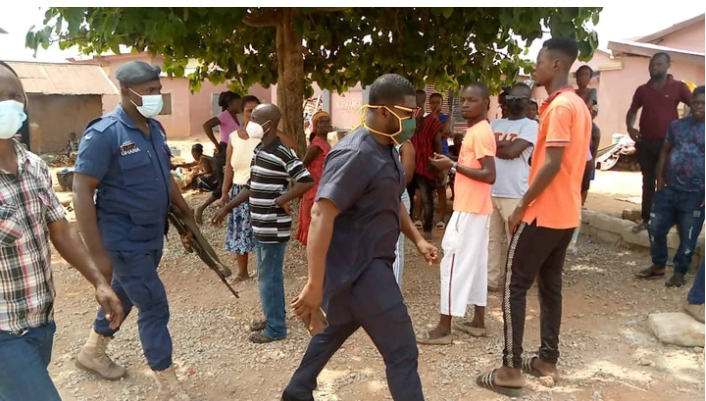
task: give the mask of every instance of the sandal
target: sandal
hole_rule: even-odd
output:
[[[253,320],[250,324],[250,331],[254,332],[258,332],[263,330],[267,327],[266,326],[267,321],[264,319],[260,320]]]
[[[486,335],[486,328],[479,328],[471,326],[464,322],[458,321],[454,321],[453,327],[457,330],[464,332],[474,337],[482,337]]]
[[[441,221],[440,221],[435,225],[435,229],[438,230],[443,230],[447,227],[446,226],[445,222]]]
[[[487,389],[495,392],[499,394],[514,398],[520,397],[522,394],[522,387],[516,387],[500,386],[495,383],[495,376],[498,369],[493,369],[491,371],[481,375],[476,378],[476,383],[479,387]]]
[[[418,220],[414,222],[415,227],[420,228],[423,226],[423,222],[422,224],[421,220]]]
[[[556,384],[560,378],[557,374],[551,375],[546,375],[542,374],[539,370],[535,369],[533,365],[534,360],[538,359],[537,355],[532,357],[522,359],[521,367],[521,371],[526,374],[530,375],[537,378],[544,377],[551,377]]]
[[[635,273],[635,277],[643,279],[649,279],[661,277],[665,276],[665,268],[657,267],[653,265],[653,266]]]
[[[443,337],[437,338],[434,339],[430,338],[429,332],[424,332],[416,336],[416,340],[418,344],[431,345],[451,345],[453,342],[453,335],[451,334],[447,335]]]

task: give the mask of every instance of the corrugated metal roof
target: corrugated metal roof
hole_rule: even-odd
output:
[[[17,73],[27,93],[59,95],[90,95],[119,94],[118,90],[101,67],[96,65],[82,65],[53,63],[7,62]]]

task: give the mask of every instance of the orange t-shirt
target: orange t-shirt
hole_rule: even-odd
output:
[[[567,87],[558,91],[544,102],[540,109],[540,120],[537,143],[535,147],[529,181],[530,187],[545,161],[547,147],[565,147],[560,170],[546,189],[529,206],[523,218],[524,222],[531,223],[536,219],[537,226],[554,229],[569,229],[578,227],[581,204],[581,184],[586,164],[586,156],[589,149],[592,125],[590,114],[583,101],[572,89]]]
[[[491,195],[492,185],[471,179],[457,172],[455,179],[455,197],[453,205],[454,211],[490,215],[493,210]],[[464,136],[458,159],[458,164],[474,169],[481,169],[480,159],[486,157],[494,157],[496,152],[496,144],[493,131],[489,123],[484,120],[470,127]]]

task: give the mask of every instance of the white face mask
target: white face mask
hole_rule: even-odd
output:
[[[249,121],[246,127],[246,131],[249,137],[255,139],[261,139],[264,137],[265,131],[263,127],[263,125],[261,125],[252,121]],[[266,124],[270,123],[269,122],[269,121],[265,123]]]
[[[142,99],[142,106],[137,105],[131,101],[136,107],[139,113],[146,118],[150,118],[155,116],[159,114],[162,110],[163,106],[163,99],[161,94],[153,95],[141,95],[133,90],[129,89],[131,91]]]
[[[14,100],[0,101],[0,139],[9,139],[16,135],[22,126],[22,125],[27,118],[23,104]]]

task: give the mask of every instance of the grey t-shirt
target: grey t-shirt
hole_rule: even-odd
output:
[[[505,160],[495,157],[496,172],[496,180],[492,187],[492,196],[497,197],[518,199],[524,195],[528,188],[529,172],[530,172],[529,159],[532,154],[534,146],[537,142],[538,128],[538,124],[533,120],[525,118],[519,120],[497,119],[491,122],[491,127],[493,130],[497,140],[504,140],[513,141],[517,139],[524,139],[532,145],[523,151],[519,157],[511,160]]]
[[[333,202],[341,212],[334,222],[333,235],[327,256],[323,305],[329,315],[329,320],[344,321],[347,316],[347,308],[351,287],[364,271],[374,266],[388,268],[392,275],[392,265],[395,259],[396,242],[400,233],[400,201],[406,182],[404,169],[400,161],[398,151],[391,145],[380,145],[366,129],[359,127],[337,143],[327,156],[316,197],[317,201],[323,198]],[[371,294],[385,298],[386,289],[370,288]],[[399,294],[390,295],[389,300],[391,305],[399,301]]]

